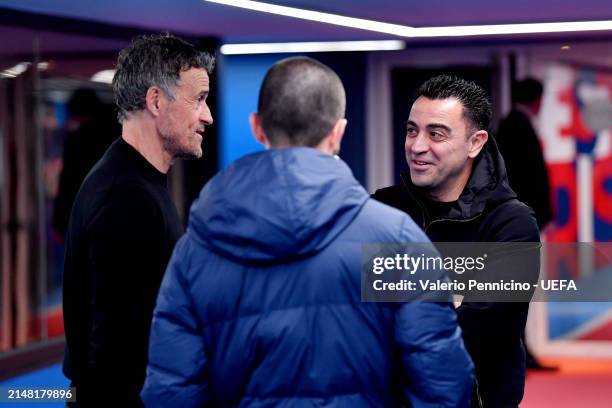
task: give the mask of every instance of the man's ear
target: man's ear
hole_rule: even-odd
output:
[[[476,158],[488,140],[488,132],[484,130],[479,130],[472,135],[468,141],[469,145],[468,157],[473,159]]]
[[[344,135],[347,124],[347,119],[342,118],[337,121],[332,130],[330,134],[329,140],[331,151],[336,155],[340,151],[340,147],[342,139]]]
[[[261,117],[255,112],[250,114],[249,119],[249,123],[253,134],[256,140],[264,146],[266,150],[270,148],[270,144],[265,134],[261,125]]]
[[[167,98],[161,89],[155,86],[149,87],[145,96],[145,102],[146,108],[152,115],[156,117],[160,114],[160,110],[163,105],[167,102]]]

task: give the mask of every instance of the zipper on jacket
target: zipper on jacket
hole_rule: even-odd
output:
[[[427,232],[431,225],[437,222],[447,221],[452,222],[469,222],[474,220],[481,216],[484,212],[484,211],[472,217],[465,219],[461,219],[443,218],[435,219],[429,222],[426,221],[429,219],[429,213],[427,212],[425,207],[410,190],[409,188],[405,188],[406,192],[410,195],[413,201],[417,203],[421,211],[422,219],[421,226],[427,236]]]
[[[427,231],[431,226],[432,225],[438,222],[442,222],[444,221],[461,223],[464,222],[469,222],[474,220],[480,217],[483,213],[481,213],[470,218],[464,219],[460,219],[442,218],[433,220],[427,224],[424,228],[424,232],[427,233]]]

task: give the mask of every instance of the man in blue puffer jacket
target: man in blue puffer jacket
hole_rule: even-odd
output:
[[[153,319],[146,381],[141,396],[147,407],[249,406],[254,407],[389,407],[405,405],[416,407],[468,407],[473,384],[473,365],[464,347],[452,302],[361,303],[361,243],[388,243],[429,242],[425,235],[406,214],[370,199],[343,161],[335,159],[345,127],[345,94],[340,80],[332,70],[312,59],[301,57],[280,61],[267,72],[259,97],[258,113],[251,116],[251,126],[256,137],[268,150],[242,158],[211,180],[191,208],[188,230],[176,246],[161,287]],[[443,279],[440,270],[432,279]]]

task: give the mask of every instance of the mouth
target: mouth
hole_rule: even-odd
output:
[[[203,139],[205,131],[204,129],[199,129],[201,130],[197,130],[194,132],[198,135]]]
[[[411,160],[411,168],[417,171],[421,171],[429,169],[432,165],[432,163],[424,161],[416,160]]]

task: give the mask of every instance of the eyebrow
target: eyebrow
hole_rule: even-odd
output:
[[[429,129],[442,129],[448,131],[446,132],[451,132],[451,128],[446,125],[438,123],[432,123],[425,126]]]
[[[431,129],[442,129],[448,131],[446,132],[451,132],[451,128],[446,125],[439,123],[431,123],[426,126],[426,128]],[[418,127],[416,123],[410,120],[406,120],[406,126],[409,126]]]

